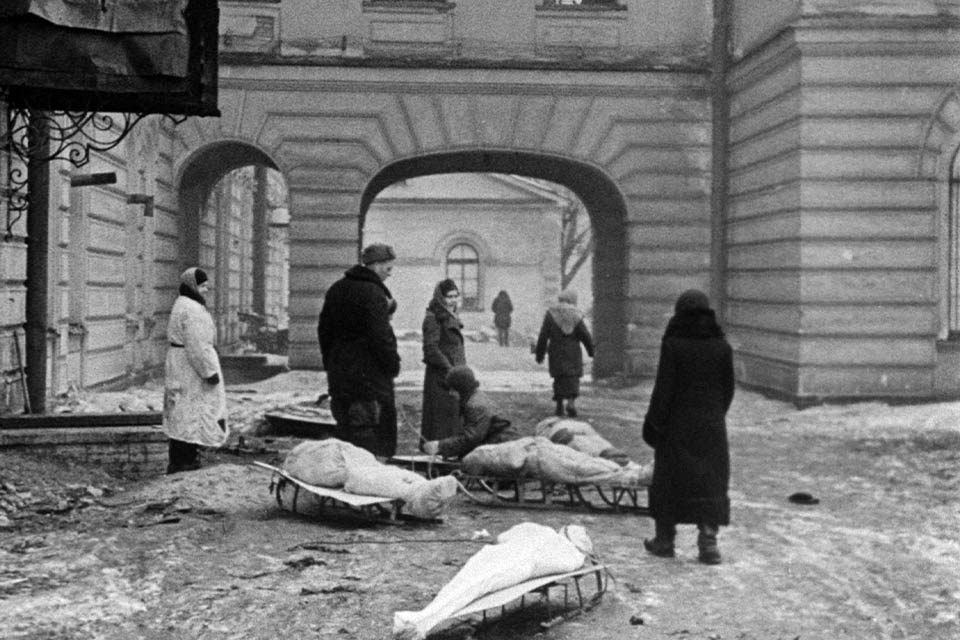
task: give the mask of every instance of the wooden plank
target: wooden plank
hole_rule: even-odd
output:
[[[162,423],[162,412],[152,412],[132,413],[120,412],[118,413],[89,413],[6,416],[0,417],[0,429],[70,428],[89,427],[122,427],[144,425],[158,425]]]

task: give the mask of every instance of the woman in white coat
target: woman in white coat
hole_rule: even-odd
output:
[[[213,319],[206,308],[204,294],[209,291],[208,276],[202,269],[192,267],[182,273],[180,279],[179,295],[171,309],[167,333],[169,345],[165,363],[165,382],[163,424],[164,432],[170,437],[168,474],[199,468],[199,446],[220,447],[226,442],[228,435],[226,420],[226,400],[219,359],[214,346],[216,331]]]

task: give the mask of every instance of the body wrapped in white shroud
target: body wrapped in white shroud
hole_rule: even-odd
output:
[[[423,640],[430,630],[478,598],[490,593],[539,577],[570,572],[582,567],[592,548],[589,538],[583,528],[577,525],[570,525],[562,529],[563,533],[539,524],[523,522],[498,535],[496,543],[484,547],[470,558],[450,582],[441,589],[431,603],[420,611],[399,611],[394,614],[393,637],[405,640]]]

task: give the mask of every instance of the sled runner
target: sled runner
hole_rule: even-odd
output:
[[[359,495],[336,489],[309,484],[292,476],[280,468],[255,460],[253,465],[272,472],[269,491],[275,495],[278,505],[294,513],[300,513],[298,509],[301,490],[311,495],[318,510],[322,513],[341,516],[359,516],[368,521],[393,522],[400,520],[411,520],[423,522],[438,522],[438,520],[426,520],[402,513],[402,508],[404,503],[402,499],[379,496]],[[289,506],[285,505],[283,495],[288,487],[293,489]]]
[[[500,608],[500,617],[508,612],[508,605],[518,602],[518,609],[526,608],[529,596],[537,596],[546,606],[547,619],[540,623],[541,628],[547,629],[568,619],[590,610],[600,602],[607,586],[605,565],[588,565],[580,569],[567,573],[544,576],[526,581],[482,596],[450,616],[448,621],[480,614],[484,624],[488,621],[488,612]],[[581,582],[586,579],[589,583],[591,576],[595,578],[595,586],[591,589]]]
[[[539,478],[525,477],[507,478],[503,477],[468,475],[456,471],[456,475],[474,501],[481,504],[492,505],[535,507],[561,507],[584,508],[596,511],[608,511],[641,515],[650,515],[647,506],[640,500],[647,487],[630,485],[553,483]]]
[[[593,608],[603,595],[607,588],[605,565],[595,564],[574,571],[535,578],[480,597],[452,615],[449,619],[460,618],[478,613],[483,614],[486,620],[486,612],[499,607],[502,614],[511,602],[519,601],[521,608],[526,606],[526,597],[531,594],[539,595],[546,605],[548,621],[539,626],[546,626],[557,617],[569,617],[571,595],[577,595],[577,604],[573,615]],[[591,576],[596,577],[596,587],[592,596],[585,598],[586,591],[580,581]],[[553,603],[550,599],[551,589],[561,590],[563,594],[562,606]],[[559,616],[553,616],[555,606],[559,606]],[[570,592],[572,586],[574,593]]]

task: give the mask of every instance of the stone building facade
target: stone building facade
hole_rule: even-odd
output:
[[[560,264],[561,210],[572,204],[567,194],[550,186],[502,174],[471,174],[426,175],[394,184],[380,192],[367,213],[363,232],[364,242],[388,242],[397,252],[396,268],[387,283],[399,305],[392,322],[399,335],[419,331],[436,282],[448,276],[458,282],[462,294],[459,315],[467,333],[495,335],[491,303],[501,289],[507,291],[515,309],[511,319],[514,338],[524,344],[538,333],[545,309],[556,302],[560,287]],[[583,309],[591,308],[589,259],[572,285],[582,291],[579,302]]]
[[[542,2],[383,0],[221,2],[220,118],[192,119],[176,127],[155,123],[156,139],[139,157],[132,145],[100,160],[114,165],[155,199],[154,237],[163,248],[145,270],[143,314],[162,327],[170,277],[200,255],[199,213],[216,179],[238,166],[259,165],[280,171],[289,187],[290,362],[293,367],[319,366],[314,322],[326,288],[357,258],[364,218],[379,192],[400,180],[451,172],[499,172],[550,180],[570,188],[590,212],[596,243],[592,287],[597,348],[594,376],[652,374],[661,335],[676,294],[692,286],[711,292],[735,348],[739,381],[805,403],[827,398],[923,398],[960,393],[960,354],[950,320],[957,307],[956,207],[950,197],[960,138],[960,0],[729,0],[627,0],[576,5]],[[21,247],[11,240],[1,248],[6,291],[16,300],[24,274]],[[25,320],[16,302],[4,315],[3,371],[13,387],[12,330]],[[74,195],[55,188],[51,216],[61,220]],[[154,328],[147,339],[162,347],[164,337]]]

